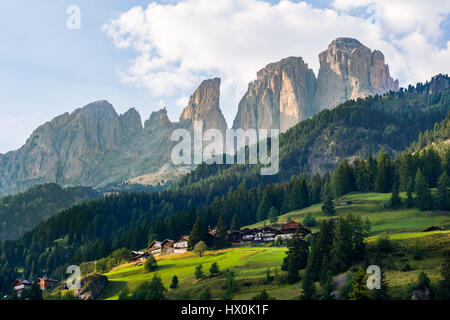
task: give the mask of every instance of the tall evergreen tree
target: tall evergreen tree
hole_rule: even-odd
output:
[[[420,169],[418,169],[415,180],[416,194],[416,204],[419,209],[423,211],[425,210],[429,210],[433,208],[433,200],[425,177]]]
[[[216,231],[217,229],[216,236],[214,239],[215,243],[216,248],[222,248],[226,247],[228,243],[227,239],[228,235],[227,232],[227,228],[226,228],[223,214],[221,214],[218,219],[217,224]]]
[[[197,216],[196,220],[189,236],[188,244],[189,250],[193,250],[196,244],[205,239],[205,235],[202,229],[202,226],[200,216]]]
[[[444,170],[439,179],[437,193],[437,204],[439,209],[444,210],[450,210],[450,189],[449,179],[447,174]]]
[[[306,272],[305,277],[302,284],[302,292],[301,299],[304,300],[314,300],[316,297],[316,292],[315,285],[311,268],[307,268]]]
[[[231,225],[230,229],[231,231],[235,231],[240,230],[240,228],[239,217],[237,213],[236,212],[233,216]]]
[[[369,291],[367,287],[367,278],[366,274],[362,268],[361,266],[358,271],[354,274],[352,284],[353,290],[348,297],[352,300],[368,300],[369,298]]]
[[[399,195],[399,187],[397,181],[395,181],[392,187],[392,192],[390,200],[390,204],[391,208],[398,208],[401,204],[401,199]]]
[[[353,169],[349,164],[347,160],[343,160],[338,166],[333,173],[331,177],[330,187],[334,197],[339,197],[351,191],[355,190],[355,185]]]
[[[414,206],[414,200],[413,196],[414,186],[414,179],[411,177],[407,187],[407,197],[406,204],[407,208],[410,208]]]
[[[380,289],[378,289],[374,288],[371,292],[371,293],[370,297],[374,299],[375,300],[389,300],[390,298],[388,291],[389,291],[389,283],[383,270],[381,270],[380,279]]]
[[[30,290],[30,294],[29,296],[30,300],[43,300],[42,290],[41,290],[39,282],[39,279],[36,279],[33,283]]]
[[[300,227],[287,242],[288,251],[286,252],[287,256],[284,258],[282,267],[283,271],[288,269],[289,263],[293,263],[297,270],[305,268],[307,263],[309,251],[309,247],[307,242],[303,238],[303,236],[300,231]]]
[[[262,221],[266,219],[267,219],[269,210],[270,210],[270,203],[269,198],[267,193],[264,193],[262,200],[258,207],[257,212],[257,216],[256,214],[257,221]]]
[[[386,193],[390,192],[392,189],[392,185],[393,181],[392,180],[394,172],[393,170],[393,166],[389,157],[387,153],[379,153],[377,160],[377,173],[375,181],[375,187],[377,192]]]
[[[324,187],[324,200],[323,204],[321,208],[325,215],[328,216],[332,216],[336,214],[336,210],[335,209],[333,200],[330,189],[327,184]]]
[[[278,211],[273,207],[271,207],[269,211],[269,220],[271,224],[273,224],[277,223],[278,219]]]

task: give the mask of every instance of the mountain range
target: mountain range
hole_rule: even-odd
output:
[[[191,97],[178,122],[170,122],[165,109],[153,112],[143,126],[139,113],[133,108],[119,116],[108,101],[93,102],[70,113],[64,113],[36,129],[20,149],[0,155],[0,195],[14,194],[23,191],[36,184],[52,182],[64,186],[75,186],[80,185],[98,188],[126,181],[150,181],[154,185],[162,179],[166,181],[195,168],[191,166],[173,166],[170,161],[170,153],[174,142],[170,141],[171,132],[178,128],[192,129],[193,121],[202,121],[205,128],[216,128],[223,131],[228,127],[219,105],[220,95],[220,78],[204,80]],[[332,108],[345,101],[398,90],[398,82],[392,79],[382,53],[376,50],[372,51],[354,38],[338,38],[331,43],[326,50],[319,55],[320,68],[317,78],[301,57],[290,57],[268,65],[257,73],[257,79],[249,84],[248,90],[240,102],[232,128],[276,128],[284,132],[301,121],[310,118],[322,110]]]

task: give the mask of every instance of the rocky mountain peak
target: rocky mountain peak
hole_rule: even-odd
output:
[[[123,114],[119,116],[119,118],[122,128],[123,133],[128,137],[132,137],[139,133],[143,128],[141,119],[140,115],[135,108],[130,108],[128,111]]]
[[[152,112],[149,118],[144,124],[145,129],[151,129],[161,127],[168,127],[171,125],[171,121],[168,117],[167,110],[166,108],[162,108],[162,109]]]
[[[227,126],[225,119],[220,108],[220,85],[221,81],[219,77],[211,79],[204,80],[191,96],[188,104],[180,116],[180,123],[189,126],[194,121],[198,120],[203,121],[203,128],[215,128],[220,130],[223,132],[226,130]]]
[[[349,38],[338,38],[331,43],[326,50],[319,54],[319,58],[320,66],[318,78],[318,88],[316,96],[316,100],[318,111],[331,108],[346,100],[358,98],[376,94],[382,94],[390,90],[399,90],[398,80],[394,81],[390,75],[389,68],[385,63],[383,52],[376,50],[372,51],[355,39]]]
[[[316,89],[316,80],[313,72],[303,60],[301,57],[288,57],[277,62],[269,64],[264,68],[257,72],[257,79],[249,84],[248,90],[242,99],[239,104],[238,112],[233,124],[233,128],[240,128],[244,129],[253,128],[262,128],[267,129],[274,128],[279,129],[283,132],[302,120],[312,115],[313,111],[313,100]]]

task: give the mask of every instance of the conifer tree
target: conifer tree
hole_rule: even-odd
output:
[[[302,284],[302,292],[301,299],[304,300],[314,300],[316,295],[315,282],[314,284],[313,274],[311,268],[307,268],[305,277]]]
[[[395,181],[392,187],[392,192],[390,200],[390,204],[391,208],[398,208],[401,204],[401,199],[399,195],[399,189],[397,181]]]
[[[416,192],[416,204],[419,209],[423,211],[432,209],[433,205],[433,200],[425,177],[422,173],[421,169],[418,169],[416,176],[415,182]]]
[[[407,187],[407,199],[406,204],[407,208],[409,208],[413,207],[414,203],[413,193],[414,189],[414,179],[411,177]]]
[[[273,224],[277,223],[278,219],[278,214],[277,210],[273,207],[271,207],[269,211],[269,220],[271,224]]]
[[[30,290],[30,294],[29,296],[30,300],[43,300],[42,290],[41,290],[39,282],[39,279],[36,279],[33,283]]]
[[[236,231],[240,230],[239,217],[237,213],[236,212],[233,216],[231,225],[230,230],[232,231]]]
[[[358,271],[354,274],[352,284],[353,290],[348,297],[352,300],[368,300],[369,298],[369,291],[367,287],[367,279],[366,274],[362,268],[361,266]]]
[[[218,248],[223,248],[227,246],[227,239],[228,235],[227,232],[227,228],[226,228],[223,214],[221,214],[218,219],[217,224],[216,231],[217,229],[216,236],[214,239],[215,245]]]
[[[204,240],[204,234],[202,230],[202,228],[200,216],[197,216],[196,220],[189,236],[188,244],[189,250],[193,250],[195,245],[200,242]]]
[[[445,170],[441,175],[438,182],[437,196],[437,200],[438,208],[442,210],[449,210],[450,208],[450,188],[448,176]]]
[[[256,214],[257,221],[262,221],[266,219],[267,219],[268,213],[270,209],[270,202],[267,193],[264,193],[262,200],[258,207],[257,212],[257,216]]]
[[[383,270],[381,270],[380,279],[380,289],[378,289],[374,288],[371,292],[371,297],[375,300],[389,300],[390,298],[389,293],[388,295],[389,287],[389,283]]]
[[[170,288],[173,289],[177,288],[179,281],[177,276],[175,274],[172,278],[172,282],[171,283]]]

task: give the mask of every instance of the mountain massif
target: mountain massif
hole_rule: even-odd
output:
[[[0,155],[0,195],[14,194],[25,190],[34,185],[51,182],[64,186],[80,186],[101,187],[151,173],[157,174],[169,170],[174,176],[177,171],[186,172],[186,167],[174,168],[163,164],[169,163],[172,144],[170,137],[173,131],[178,128],[192,129],[192,121],[198,120],[203,121],[206,128],[226,128],[226,123],[219,107],[220,87],[220,79],[204,80],[192,96],[178,123],[172,123],[168,118],[166,108],[153,112],[143,126],[138,112],[133,107],[122,115],[118,115],[111,104],[106,101],[93,102],[71,113],[66,113],[37,128],[23,146],[19,150]]]
[[[193,121],[201,120],[205,128],[216,128],[224,132],[227,125],[219,106],[220,94],[220,78],[204,80],[191,97],[178,122],[170,122],[165,109],[154,112],[142,125],[140,114],[133,108],[121,115],[117,114],[112,105],[105,101],[94,102],[71,113],[66,113],[37,128],[20,149],[0,155],[0,195],[14,194],[23,191],[36,184],[52,182],[65,186],[83,185],[97,188],[128,181],[149,181],[168,180],[195,167],[191,166],[176,167],[170,161],[170,153],[174,142],[169,141],[173,130],[179,128],[192,129]],[[372,51],[353,38],[338,38],[329,45],[328,49],[319,55],[320,67],[318,78],[301,57],[290,57],[268,65],[257,73],[257,79],[249,84],[249,88],[239,104],[233,128],[278,128],[284,132],[301,121],[310,118],[321,110],[331,108],[348,99],[354,99],[398,89],[398,83],[390,77],[388,66],[384,64],[384,55],[379,51]]]

